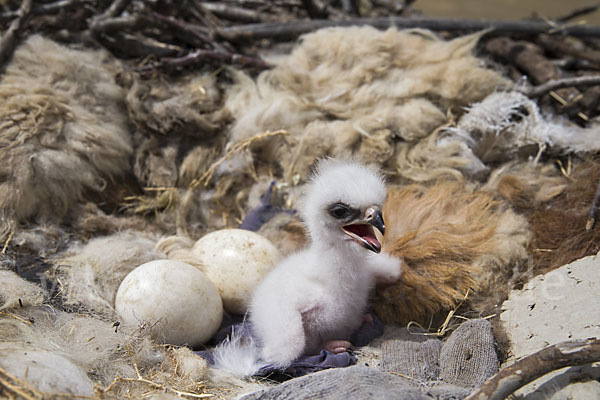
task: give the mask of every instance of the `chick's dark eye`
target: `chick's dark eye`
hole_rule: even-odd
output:
[[[352,211],[346,206],[343,204],[336,203],[329,208],[329,214],[333,217],[337,219],[344,219],[351,215]]]

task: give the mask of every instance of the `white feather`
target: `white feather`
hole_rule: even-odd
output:
[[[260,361],[259,357],[260,351],[255,342],[250,335],[244,335],[243,329],[233,329],[231,334],[221,343],[215,348],[214,355],[215,367],[221,370],[228,371],[237,376],[243,377],[255,375],[265,363]]]

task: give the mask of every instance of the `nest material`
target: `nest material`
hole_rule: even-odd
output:
[[[2,104],[0,108],[0,157],[3,161],[0,167],[0,209],[4,217],[0,237],[4,239],[17,223],[34,217],[40,222],[60,222],[64,217],[72,218],[77,205],[85,197],[90,198],[90,194],[101,195],[115,180],[129,171],[129,158],[133,152],[121,88],[114,83],[114,76],[119,67],[102,51],[78,51],[68,49],[40,36],[31,36],[16,52],[0,81],[0,96]]]
[[[499,291],[507,291],[504,279],[511,265],[527,258],[527,244],[530,236],[526,219],[512,211],[507,203],[496,199],[488,192],[470,190],[461,182],[441,182],[428,187],[413,185],[392,189],[389,194],[384,209],[384,216],[387,228],[383,250],[393,255],[404,259],[405,265],[399,282],[378,290],[373,306],[378,315],[385,321],[407,324],[411,321],[427,326],[437,313],[453,309],[471,293],[484,291],[490,296]]]
[[[456,306],[469,291],[493,297],[508,290],[519,277],[510,276],[525,258],[529,232],[525,218],[509,208],[509,203],[528,218],[535,235],[530,248],[541,269],[554,267],[556,253],[578,258],[596,250],[595,230],[583,234],[579,226],[598,180],[596,163],[565,177],[542,156],[524,163],[521,156],[538,155],[540,143],[551,149],[546,156],[590,149],[589,130],[578,130],[567,124],[552,123],[553,134],[538,140],[512,148],[506,132],[528,132],[548,123],[530,101],[503,91],[488,98],[506,102],[496,110],[502,125],[483,117],[477,125],[472,120],[489,93],[512,84],[472,55],[478,34],[444,42],[427,31],[384,31],[355,27],[327,29],[306,35],[291,54],[272,58],[277,67],[255,79],[234,70],[236,84],[225,89],[213,75],[184,75],[163,82],[119,75],[123,89],[113,83],[120,68],[103,53],[68,49],[40,37],[32,37],[18,50],[0,83],[0,95],[5,97],[0,134],[0,154],[6,162],[0,167],[0,207],[5,218],[2,228],[6,253],[1,268],[15,270],[14,250],[52,260],[56,288],[42,288],[2,269],[0,279],[0,344],[49,357],[48,368],[60,357],[103,388],[106,397],[155,391],[156,396],[172,397],[187,389],[199,394],[203,389],[192,385],[184,371],[196,370],[193,380],[234,388],[231,397],[245,385],[207,370],[198,358],[181,349],[182,359],[150,341],[134,327],[123,327],[115,337],[114,295],[122,278],[137,265],[189,246],[190,241],[167,243],[155,251],[156,237],[146,234],[157,229],[165,234],[186,233],[196,240],[200,232],[238,224],[250,206],[248,199],[259,185],[278,180],[282,205],[295,207],[303,179],[318,156],[353,156],[383,167],[395,183],[425,183],[394,189],[386,206],[386,250],[404,257],[407,265],[402,283],[379,289],[374,308],[388,321],[428,323],[431,315]],[[306,237],[298,217],[281,214],[262,227],[260,233],[270,238],[287,254],[301,247]],[[158,191],[147,191],[139,219],[120,214],[113,208],[127,194],[140,201],[139,186],[150,186]],[[47,306],[58,291],[64,305],[86,314],[65,314]],[[462,108],[482,99],[464,118]],[[145,233],[115,232],[132,226]],[[31,228],[24,224],[34,218],[43,223]],[[489,182],[477,191],[471,185],[482,185],[489,173]],[[43,379],[31,379],[31,385],[43,385]],[[225,136],[230,116],[236,120]],[[110,190],[113,185],[125,185],[125,190]],[[10,365],[26,365],[21,357]],[[18,376],[23,372],[2,364]],[[32,307],[46,303],[46,311]],[[70,243],[69,250],[53,257]]]
[[[471,54],[479,36],[472,35],[445,42],[426,31],[399,31],[393,28],[383,32],[369,27],[350,27],[325,29],[303,36],[301,42],[290,55],[272,59],[276,66],[273,70],[264,72],[255,81],[240,72],[236,75],[238,84],[229,91],[226,106],[237,118],[231,130],[231,141],[235,143],[260,132],[285,128],[291,134],[283,145],[279,143],[268,143],[254,151],[257,158],[274,162],[286,181],[291,181],[296,174],[303,178],[316,158],[324,156],[340,157],[354,155],[366,162],[382,165],[394,155],[393,142],[398,139],[413,142],[426,136],[445,121],[446,111],[450,108],[460,111],[460,107],[482,99],[498,87],[507,87],[511,84],[495,72],[487,68]]]

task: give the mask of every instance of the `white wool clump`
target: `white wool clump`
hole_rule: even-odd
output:
[[[480,102],[469,107],[467,112],[459,121],[456,127],[447,128],[440,136],[437,145],[440,150],[450,146],[458,146],[460,157],[470,161],[465,169],[472,173],[487,170],[488,163],[510,161],[520,155],[527,155],[537,158],[548,147],[560,152],[586,153],[600,149],[600,143],[597,136],[597,128],[584,129],[564,121],[552,121],[541,114],[537,104],[522,93],[513,91],[493,93]]]
[[[108,389],[107,398],[121,398],[126,394],[134,399],[155,391],[157,395],[164,391],[157,387],[139,383],[129,384],[125,382],[111,386],[118,378],[135,379],[142,377],[165,387],[173,387],[185,391],[196,390],[207,381],[208,368],[205,361],[187,349],[171,349],[151,343],[146,332],[130,326],[118,325],[89,316],[58,311],[48,307],[29,307],[14,312],[13,318],[3,317],[0,321],[0,366],[19,379],[26,380],[29,385],[50,395],[57,393],[70,393],[85,396],[92,396]]]
[[[63,286],[61,294],[66,305],[82,305],[95,312],[114,316],[114,299],[119,286],[127,274],[140,265],[153,260],[164,259],[165,255],[155,249],[156,239],[143,232],[129,231],[124,231],[110,236],[101,237],[93,239],[84,245],[74,245],[65,252],[60,254],[52,261],[57,267],[58,276]]]
[[[33,305],[39,305],[43,303],[46,298],[46,294],[42,288],[35,284],[27,281],[20,277],[14,272],[6,270],[0,270],[0,311],[12,308]]]
[[[89,379],[84,370],[63,356],[47,350],[36,350],[26,345],[9,343],[0,343],[0,351],[2,355],[0,365],[12,375],[34,384],[39,391],[50,393],[66,393],[81,396],[93,396],[93,382]]]
[[[229,91],[226,106],[237,119],[230,132],[231,142],[236,143],[266,131],[285,129],[291,134],[282,139],[271,139],[253,146],[252,151],[258,158],[277,165],[283,172],[283,178],[290,183],[295,176],[304,177],[316,158],[324,156],[343,157],[353,155],[364,161],[381,165],[392,158],[395,151],[394,142],[400,140],[414,142],[425,137],[446,121],[446,111],[450,108],[459,108],[480,100],[499,87],[509,87],[509,82],[497,73],[484,67],[481,61],[471,54],[480,35],[467,36],[444,42],[428,31],[399,31],[394,28],[382,31],[369,27],[345,27],[324,29],[303,36],[300,43],[290,55],[278,57],[272,61],[276,66],[273,70],[263,72],[255,81],[241,72],[235,74],[237,84]]]
[[[132,151],[122,90],[114,81],[114,75],[119,69],[107,52],[75,50],[62,46],[35,34],[19,46],[0,80],[0,149],[0,175],[6,178],[0,182],[0,212],[12,223],[3,225],[0,236],[4,235],[18,222],[35,216],[40,221],[57,221],[66,216],[88,191],[101,193],[112,178],[125,173],[130,168],[129,161]]]

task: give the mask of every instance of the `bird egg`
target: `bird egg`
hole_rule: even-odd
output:
[[[210,339],[216,332],[220,326],[223,314],[222,301],[214,284],[198,269],[181,261],[167,260],[155,260],[141,265],[129,273],[122,282],[116,294],[115,309],[125,323],[138,325],[147,324],[151,329],[152,338],[168,344],[198,346]]]
[[[225,309],[229,312],[242,315],[246,312],[254,289],[266,274],[278,263],[282,256],[278,249],[266,238],[254,232],[241,229],[223,229],[207,234],[197,241],[193,247],[193,252],[203,264],[203,271],[219,290]]]

